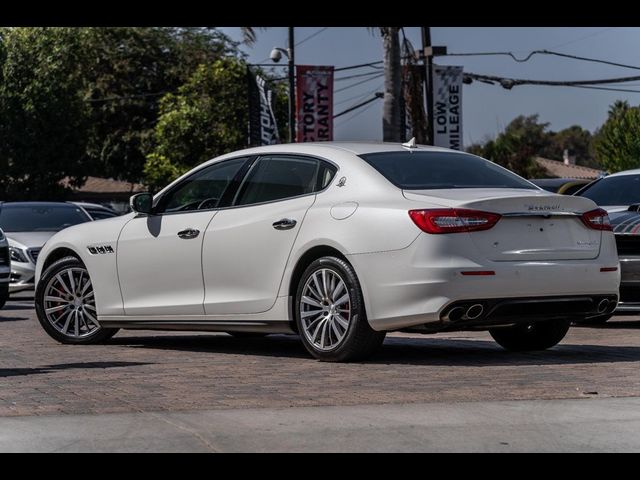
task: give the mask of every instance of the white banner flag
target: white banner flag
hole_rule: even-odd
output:
[[[441,66],[433,65],[433,108],[432,117],[434,136],[434,145],[457,150],[463,150],[462,123],[462,101],[463,67],[457,66]]]

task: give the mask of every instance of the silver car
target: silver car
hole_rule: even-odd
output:
[[[83,208],[71,203],[61,202],[0,202],[0,226],[7,236],[11,268],[9,284],[9,294],[25,290],[34,289],[34,280],[37,257],[45,242],[57,232],[69,226],[91,221],[92,219]]]
[[[615,236],[620,263],[621,274],[620,299],[616,312],[640,313],[640,169],[636,169],[617,173],[597,180],[575,194],[590,199],[608,211]],[[606,321],[605,317],[600,321]]]
[[[2,308],[8,299],[9,293],[8,289],[9,287],[9,281],[11,266],[8,242],[4,233],[0,228],[0,308]]]

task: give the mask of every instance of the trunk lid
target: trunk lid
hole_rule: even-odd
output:
[[[518,189],[445,189],[439,190],[403,191],[404,196],[410,200],[443,207],[470,209],[502,214],[502,217],[494,227],[489,230],[468,233],[481,254],[491,261],[586,260],[595,258],[599,255],[602,232],[587,227],[580,219],[580,214],[598,208],[591,200],[579,197],[557,195],[542,191]]]

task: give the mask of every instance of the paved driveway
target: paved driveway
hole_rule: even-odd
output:
[[[563,343],[550,351],[533,353],[509,353],[498,347],[486,333],[443,334],[434,336],[395,334],[388,336],[381,351],[370,362],[354,364],[326,364],[311,359],[295,337],[278,335],[257,339],[237,339],[224,334],[187,334],[122,331],[107,344],[96,346],[65,346],[54,342],[39,327],[29,300],[10,301],[0,312],[0,416],[181,411],[221,409],[398,404],[416,403],[625,397],[640,396],[640,317],[617,317],[603,328],[573,328]]]

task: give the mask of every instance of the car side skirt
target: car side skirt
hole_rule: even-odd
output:
[[[116,328],[136,330],[166,330],[189,331],[234,332],[245,332],[278,333],[290,334],[295,333],[292,328],[290,322],[286,321],[237,321],[213,320],[193,318],[177,319],[174,316],[171,320],[153,319],[141,319],[131,320],[131,317],[99,317],[98,320],[101,326],[105,328]]]

